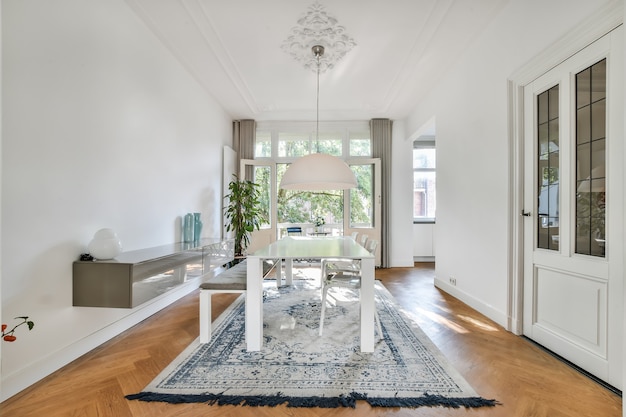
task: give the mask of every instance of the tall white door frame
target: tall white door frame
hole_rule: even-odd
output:
[[[523,276],[524,268],[523,245],[523,218],[521,214],[524,209],[523,199],[524,169],[524,88],[538,77],[622,24],[624,14],[622,2],[615,2],[608,5],[564,37],[558,42],[547,49],[510,77],[508,84],[509,153],[509,223],[508,300],[508,330],[516,334],[523,334]],[[620,363],[626,363],[626,354],[622,354]],[[618,386],[624,385],[623,380],[613,383]],[[620,89],[624,89],[622,76]],[[626,230],[620,230],[622,236]],[[621,179],[626,185],[626,178]]]

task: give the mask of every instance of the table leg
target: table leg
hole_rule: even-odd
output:
[[[293,259],[289,258],[288,258],[286,259],[285,260],[285,284],[289,286],[293,285],[292,284],[293,278]]]
[[[282,276],[283,278],[282,269],[282,261],[281,259],[277,259],[276,264],[275,274],[276,278],[276,287],[279,288],[282,284]]]
[[[375,262],[374,258],[366,258],[361,260],[361,287],[360,291],[361,323],[361,352],[373,352],[375,341],[375,318],[374,314],[375,308],[374,281],[375,283]]]
[[[247,280],[245,314],[245,333],[247,348],[248,351],[261,351],[263,332],[263,272],[262,258],[248,256],[247,263]]]

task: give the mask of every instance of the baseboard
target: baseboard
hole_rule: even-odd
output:
[[[433,256],[414,256],[413,259],[414,262],[435,262],[435,257]]]
[[[499,311],[499,310],[464,292],[457,287],[450,284],[442,280],[435,278],[434,283],[435,287],[436,287],[458,299],[480,313],[484,315],[506,329],[508,324],[508,318],[506,312]]]
[[[521,320],[517,320],[511,316],[509,316],[508,319],[508,327],[507,329],[512,333],[519,336],[523,334],[523,324]]]
[[[15,395],[49,375],[65,366],[97,347],[123,332],[197,289],[200,284],[200,278],[196,278],[167,293],[133,309],[130,314],[61,350],[50,354],[27,367],[3,378],[0,395],[0,403]]]

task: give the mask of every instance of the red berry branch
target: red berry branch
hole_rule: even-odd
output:
[[[6,329],[8,328],[7,324],[2,324],[1,327],[2,334],[1,336],[4,341],[11,342],[15,341],[17,339],[14,334],[16,329],[20,326],[26,324],[30,332],[34,326],[34,322],[29,320],[29,316],[22,316],[14,318],[23,320],[8,331]]]

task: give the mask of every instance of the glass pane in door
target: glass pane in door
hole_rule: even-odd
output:
[[[261,228],[266,229],[271,227],[271,212],[270,208],[271,200],[271,168],[267,166],[254,166],[254,182],[258,185],[259,199],[263,216],[266,221],[261,226]]]
[[[576,232],[576,253],[601,257],[605,256],[606,239],[605,212],[606,190],[605,186],[606,176],[605,164],[606,158],[606,58],[577,74],[576,79]]]
[[[357,188],[350,189],[350,228],[370,228],[374,227],[374,167],[371,163],[365,165],[351,165],[351,168],[355,174],[357,181]]]
[[[537,248],[559,251],[559,245],[559,124],[559,86],[557,85],[538,95],[537,100],[537,176],[538,184],[537,185],[538,197]]]

